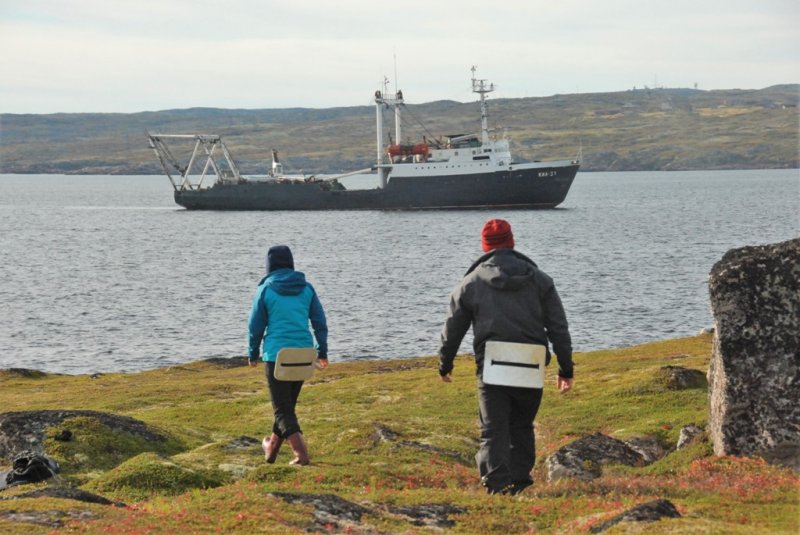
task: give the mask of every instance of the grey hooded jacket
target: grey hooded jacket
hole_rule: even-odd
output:
[[[565,313],[552,279],[538,268],[533,261],[512,249],[498,249],[489,252],[474,263],[461,282],[452,292],[449,311],[441,336],[439,373],[444,376],[453,370],[453,361],[462,340],[471,325],[473,326],[474,348],[478,376],[482,374],[485,343],[489,340],[547,345],[551,343],[558,360],[560,377],[573,378],[572,345]]]

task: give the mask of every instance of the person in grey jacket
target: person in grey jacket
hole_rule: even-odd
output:
[[[443,382],[450,383],[453,362],[461,342],[471,325],[474,337],[473,344],[477,368],[480,418],[480,446],[476,458],[482,483],[489,493],[516,494],[533,483],[530,473],[535,461],[535,443],[533,425],[542,397],[543,388],[531,388],[483,383],[483,372],[486,343],[490,341],[546,346],[546,363],[550,361],[549,344],[553,347],[558,363],[557,389],[561,392],[567,392],[573,385],[572,345],[564,308],[551,278],[537,267],[531,259],[514,250],[514,240],[509,222],[501,219],[487,221],[482,231],[482,247],[485,254],[474,263],[451,295],[449,311],[441,335],[439,374]]]

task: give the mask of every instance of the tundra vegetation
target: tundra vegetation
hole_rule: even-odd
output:
[[[785,84],[758,90],[634,89],[619,92],[559,95],[530,98],[490,98],[490,126],[496,136],[508,135],[515,160],[522,161],[575,158],[581,151],[582,171],[612,171],[798,168],[798,84]],[[0,145],[0,173],[135,174],[158,174],[162,172],[148,144],[144,132],[221,134],[244,174],[264,174],[270,169],[271,149],[278,149],[287,172],[311,174],[348,172],[375,164],[375,110],[369,105],[326,109],[235,109],[197,108],[121,114],[80,113],[39,115],[25,114],[0,114],[2,138]],[[418,142],[455,134],[476,133],[480,127],[478,103],[445,101],[413,104],[413,88],[407,88],[408,103],[402,142]],[[185,164],[195,143],[189,139],[185,144],[169,143],[176,157]],[[387,112],[385,126],[392,133],[391,112]]]
[[[536,422],[537,456],[533,486],[518,496],[487,496],[480,486],[473,460],[478,436],[474,365],[468,356],[458,356],[452,385],[439,381],[434,357],[333,363],[304,386],[298,410],[313,461],[309,467],[288,466],[292,453],[285,447],[274,466],[265,463],[259,440],[269,431],[271,416],[262,367],[233,366],[237,361],[204,361],[143,372],[73,376],[0,372],[0,404],[4,412],[52,409],[94,410],[132,417],[143,422],[164,440],[147,440],[84,415],[67,419],[44,433],[44,452],[60,462],[63,470],[56,480],[0,490],[0,531],[7,533],[51,533],[53,529],[81,533],[326,533],[490,533],[587,532],[633,506],[658,499],[670,500],[682,516],[644,524],[618,523],[606,532],[691,533],[797,533],[799,478],[792,470],[773,466],[757,458],[716,457],[703,433],[682,449],[675,449],[681,428],[691,423],[703,427],[707,418],[707,390],[703,381],[675,390],[663,376],[666,365],[706,371],[711,353],[710,334],[631,347],[576,354],[576,389],[562,396],[555,392],[555,366],[549,368],[544,402]],[[668,454],[648,466],[604,466],[601,477],[588,481],[566,480],[548,482],[543,459],[574,439],[599,432],[624,440],[642,436],[655,438]],[[89,491],[119,503],[106,506],[33,491],[66,488]]]

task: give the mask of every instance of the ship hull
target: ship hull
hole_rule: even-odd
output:
[[[327,188],[324,182],[284,183],[274,181],[233,184],[217,183],[208,189],[175,191],[175,202],[188,209],[199,210],[377,210],[466,209],[499,207],[508,208],[554,208],[564,201],[579,167],[575,161],[562,164],[546,165],[539,164],[534,167],[516,166],[492,172],[435,176],[390,176],[386,188],[366,190],[339,190]]]

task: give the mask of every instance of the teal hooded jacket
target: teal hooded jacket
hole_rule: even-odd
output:
[[[304,273],[288,268],[274,270],[260,282],[253,299],[248,325],[249,337],[249,359],[253,361],[258,360],[261,353],[260,348],[263,339],[263,361],[274,362],[279,351],[284,348],[295,348],[316,347],[318,358],[327,358],[327,323],[323,308],[312,285],[306,281]],[[309,327],[309,321],[314,332],[315,344]]]

